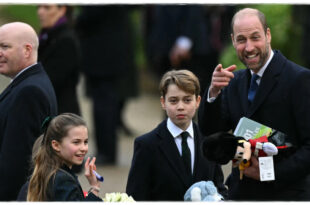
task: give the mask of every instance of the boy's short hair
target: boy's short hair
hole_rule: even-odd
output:
[[[195,74],[188,70],[182,69],[184,70],[172,70],[165,73],[162,78],[159,85],[159,89],[161,94],[161,96],[165,97],[169,85],[173,84],[177,85],[180,89],[188,93],[193,94],[197,97],[200,95],[200,84],[198,79]]]

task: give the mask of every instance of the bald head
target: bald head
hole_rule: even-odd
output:
[[[256,9],[250,8],[246,8],[239,10],[233,17],[231,23],[231,29],[234,35],[234,27],[236,20],[243,18],[246,18],[248,16],[256,16],[259,20],[261,23],[265,33],[267,32],[268,25],[267,24],[265,16],[262,12]]]
[[[33,28],[29,25],[25,23],[19,22],[14,22],[12,23],[5,24],[0,27],[0,73],[8,77],[13,78],[23,69],[36,63],[38,55],[38,38],[36,33]]]
[[[2,31],[10,33],[18,43],[23,44],[30,44],[32,48],[32,54],[31,56],[32,60],[38,61],[37,60],[37,55],[39,43],[37,35],[34,29],[28,24],[21,22],[11,22],[13,23],[8,23],[3,25],[0,27],[0,31]]]

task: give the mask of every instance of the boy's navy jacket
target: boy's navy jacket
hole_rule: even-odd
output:
[[[167,120],[165,120],[152,131],[137,138],[134,143],[134,152],[126,190],[127,194],[132,196],[137,201],[184,201],[184,195],[187,189],[194,183],[200,181],[213,181],[219,192],[225,197],[227,191],[223,183],[223,173],[220,166],[212,162],[206,160],[201,153],[201,145],[202,136],[198,129],[197,125],[193,122],[195,147],[195,158],[193,175],[193,179],[191,185],[186,182],[185,170],[182,159],[176,145],[173,137],[170,133],[167,127]]]

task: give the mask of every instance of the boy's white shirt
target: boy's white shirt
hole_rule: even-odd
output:
[[[195,153],[194,136],[193,125],[192,121],[186,130],[183,130],[181,129],[172,122],[170,118],[168,118],[167,123],[167,127],[169,131],[174,138],[176,145],[181,156],[182,154],[182,147],[181,142],[182,144],[182,139],[180,135],[183,131],[187,131],[189,133],[190,137],[187,138],[187,142],[190,150],[191,152],[191,169],[193,174],[194,161],[195,157]]]

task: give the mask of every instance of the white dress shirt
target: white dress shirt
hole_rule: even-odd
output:
[[[195,151],[194,138],[193,123],[191,122],[189,126],[186,130],[183,130],[178,127],[172,122],[170,118],[168,118],[167,123],[167,127],[169,131],[174,138],[176,145],[180,154],[181,157],[182,153],[182,147],[181,142],[182,144],[182,139],[180,135],[182,132],[186,131],[188,132],[190,136],[188,137],[187,138],[187,143],[191,153],[191,169],[193,174],[194,161],[195,157]]]

